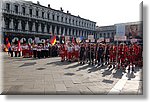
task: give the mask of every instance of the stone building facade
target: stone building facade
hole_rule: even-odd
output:
[[[37,37],[44,38],[50,38],[48,37],[53,35],[62,36],[66,36],[79,37],[81,36],[85,38],[85,40],[88,36],[88,34],[92,34],[95,35],[96,22],[91,21],[87,19],[82,18],[79,16],[75,16],[68,12],[67,10],[66,14],[61,7],[60,10],[59,10],[52,9],[48,3],[48,7],[42,6],[39,2],[35,3],[34,3],[30,1],[16,1],[12,0],[14,1],[3,1],[2,10],[2,32],[5,39],[5,36],[12,38],[16,36],[22,38],[20,37],[24,37],[29,38],[29,37],[33,38],[39,36]]]

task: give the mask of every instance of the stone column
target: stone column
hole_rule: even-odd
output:
[[[38,31],[41,32],[41,23],[39,23]]]
[[[44,31],[44,33],[47,33],[47,24],[45,24]]]
[[[71,37],[73,34],[73,29],[71,27],[71,33],[70,31],[71,35],[70,33]]]
[[[25,30],[28,31],[29,29],[28,21],[27,20]]]
[[[12,1],[10,4],[10,9],[13,14],[14,12],[14,6]]]
[[[63,35],[61,33],[61,25],[59,28],[59,35]]]
[[[76,29],[74,29],[73,35],[76,36],[77,36],[76,33]]]
[[[55,26],[54,33],[55,36],[57,32],[57,26]]]
[[[78,37],[79,35],[79,30],[75,31],[78,33],[76,33]]]
[[[2,20],[2,27],[5,28],[6,28],[4,17],[3,15]],[[1,25],[1,24],[0,23],[0,25]]]
[[[22,30],[21,21],[22,20],[19,20],[18,29],[21,30]]]
[[[50,31],[49,31],[52,35],[52,25],[50,25]]]
[[[25,15],[29,15],[29,7],[27,5],[25,8]]]
[[[65,35],[65,26],[63,29],[63,35]]]
[[[82,33],[83,37],[85,37],[86,39],[85,32],[83,29]]]
[[[67,28],[67,35],[69,35],[69,28]]]
[[[32,31],[35,32],[35,22],[33,22],[33,24]]]
[[[10,26],[11,29],[14,29],[13,19],[11,19]]]

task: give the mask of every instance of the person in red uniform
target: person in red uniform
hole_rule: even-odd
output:
[[[65,60],[67,60],[67,44],[65,44],[64,47],[65,47],[65,51],[64,56],[65,56]]]
[[[125,64],[124,66],[125,62],[125,45],[124,44],[120,44],[118,50],[119,51],[118,54],[118,61],[119,65],[118,63],[118,68],[123,67],[121,68],[125,69]]]
[[[72,60],[72,47],[70,43],[68,45],[67,51],[68,57],[68,61],[71,62]]]
[[[63,62],[65,59],[65,47],[63,43],[60,47],[60,53],[59,53],[61,58],[61,62]]]
[[[115,64],[117,51],[117,46],[113,45],[111,46],[109,52],[110,50],[110,66],[109,67],[111,68],[113,64],[113,68],[115,68]]]
[[[77,43],[74,47],[75,60],[78,61],[79,61],[79,52],[80,48],[78,44]]]
[[[128,69],[129,71],[131,66],[132,67],[132,71],[134,71],[134,55],[135,57],[133,46],[131,44],[129,47],[128,55],[129,65]]]

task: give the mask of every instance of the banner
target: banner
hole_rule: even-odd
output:
[[[125,36],[125,24],[116,24],[116,35],[119,36]]]
[[[127,37],[125,36],[116,36],[118,35],[114,36],[114,41],[126,41],[127,39]]]
[[[91,39],[91,42],[95,42],[95,39]]]
[[[104,38],[100,38],[96,41],[99,42],[103,42],[104,40]]]
[[[94,39],[94,35],[88,35],[88,39],[91,39],[89,40]]]
[[[105,42],[110,42],[110,40],[111,39],[107,38],[106,37]]]
[[[35,37],[35,43],[39,43],[40,41],[39,37]]]
[[[70,36],[65,36],[65,41],[67,41],[65,42],[70,41]]]
[[[130,39],[131,43],[134,43],[138,41],[139,40],[132,38],[134,39]]]

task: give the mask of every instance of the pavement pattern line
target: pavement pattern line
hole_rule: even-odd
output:
[[[114,86],[108,93],[108,95],[117,95],[121,94],[122,90],[125,88],[126,88],[126,84],[128,84],[130,82],[135,81],[133,82],[137,81],[138,85],[137,86],[137,90],[140,86],[139,82],[141,81],[141,73],[142,75],[141,70],[133,75],[136,77],[132,80],[131,80],[127,77],[129,77],[128,74],[130,73],[125,73],[122,77]],[[131,88],[127,89],[124,89],[128,91],[129,90],[135,89],[132,91],[136,91],[134,90],[136,89],[132,88],[132,84],[131,85],[130,84]]]

